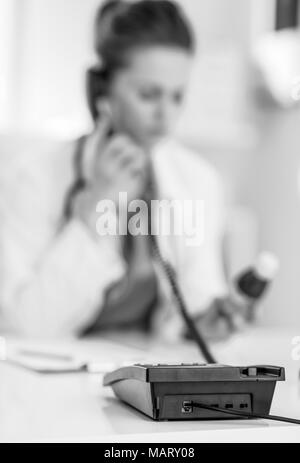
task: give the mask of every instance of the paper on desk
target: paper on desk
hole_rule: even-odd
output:
[[[9,353],[6,358],[6,361],[15,365],[34,371],[42,373],[54,373],[73,372],[84,370],[85,363],[81,360],[75,358],[69,357],[62,355],[60,359],[58,355],[53,355],[53,356],[40,353],[32,353],[32,355],[28,353],[24,353],[22,351],[18,352]]]
[[[105,373],[113,370],[119,367],[130,365],[136,363],[140,359],[133,359],[117,363],[115,362],[88,360],[67,354],[40,350],[34,350],[20,349],[20,348],[9,352],[6,356],[5,361],[18,366],[37,372],[46,374],[47,373],[68,373],[84,371],[91,373]]]

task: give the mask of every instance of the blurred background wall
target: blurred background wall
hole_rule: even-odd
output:
[[[181,139],[195,148],[217,166],[223,176],[230,202],[231,246],[234,250],[231,266],[231,273],[248,264],[258,250],[267,249],[276,253],[281,260],[281,271],[266,301],[262,319],[262,323],[300,326],[300,254],[300,112],[290,93],[294,79],[300,78],[300,54],[298,32],[298,0],[180,0],[195,29],[198,46],[194,72],[184,114],[179,124],[178,133]],[[84,86],[85,70],[95,59],[92,48],[92,27],[95,10],[100,0],[0,0],[0,129],[4,135],[8,133],[22,133],[28,137],[45,136],[55,139],[70,139],[89,129],[90,122],[85,103]]]

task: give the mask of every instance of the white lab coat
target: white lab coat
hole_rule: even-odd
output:
[[[65,197],[74,175],[74,144],[67,144],[63,149],[38,156],[28,156],[14,164],[1,187],[0,215],[1,219],[0,236],[0,331],[7,331],[30,336],[51,337],[75,335],[94,321],[100,313],[106,288],[126,273],[126,265],[122,255],[118,237],[106,236],[95,237],[79,219],[73,218],[63,229],[59,228]],[[205,218],[204,225],[204,241],[201,246],[189,247],[181,236],[160,237],[159,242],[163,256],[172,262],[177,273],[179,284],[191,313],[197,313],[206,309],[214,297],[224,294],[225,286],[222,268],[221,249],[224,210],[220,178],[214,168],[196,153],[170,138],[163,143],[152,153],[153,167],[157,182],[159,199],[195,199],[204,201]],[[180,327],[181,322],[168,285],[160,268],[156,263],[155,267],[159,283],[160,306],[153,324],[157,329],[173,331],[174,326]]]

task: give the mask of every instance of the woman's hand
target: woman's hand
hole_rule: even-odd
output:
[[[102,199],[110,199],[116,202],[118,201],[119,192],[126,192],[128,196],[128,201],[142,198],[145,191],[149,166],[149,158],[144,150],[135,143],[128,135],[122,134],[116,134],[109,137],[110,122],[108,116],[103,116],[100,121],[96,129],[93,139],[87,148],[94,151],[88,155],[92,159],[91,180],[91,188],[98,197],[98,201]]]
[[[99,123],[94,133],[87,142],[85,150],[84,157],[89,159],[91,168],[88,176],[89,184],[88,188],[79,193],[75,201],[74,208],[74,214],[90,226],[92,223],[93,229],[97,219],[96,207],[100,200],[111,200],[115,202],[117,212],[119,192],[127,192],[128,203],[134,199],[142,199],[145,192],[150,167],[149,160],[145,151],[126,135],[118,134],[108,137],[110,126],[109,121],[107,117],[103,117]]]
[[[222,341],[227,339],[244,326],[246,325],[247,321],[246,316],[248,307],[244,305],[236,303],[227,297],[219,298],[214,299],[206,311],[195,319],[196,324],[207,341]]]

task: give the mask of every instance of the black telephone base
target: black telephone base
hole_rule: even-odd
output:
[[[165,420],[220,419],[232,419],[236,417],[219,411],[193,407],[193,402],[197,402],[211,407],[220,408],[252,414],[265,415],[269,414],[276,382],[285,380],[284,368],[275,366],[263,366],[257,365],[245,367],[237,367],[212,364],[193,364],[138,364],[118,369],[105,375],[103,382],[105,386],[111,386],[116,396],[123,401],[155,420],[161,421]]]

